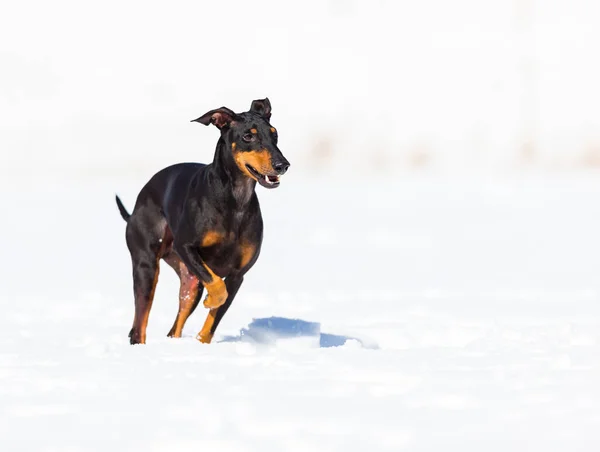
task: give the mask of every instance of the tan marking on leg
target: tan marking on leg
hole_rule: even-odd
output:
[[[148,298],[148,302],[144,313],[141,320],[140,329],[140,335],[141,343],[144,344],[146,343],[146,331],[150,312],[152,305],[160,270],[160,260],[164,254],[166,248],[167,242],[165,239],[167,235],[167,231],[166,230],[156,257],[156,268],[151,290]]]
[[[250,261],[254,256],[256,250],[256,246],[250,242],[244,241],[240,246],[240,268],[244,268]]]
[[[145,344],[146,342],[146,333],[149,316],[153,301],[155,291],[158,280],[159,273],[159,269],[158,258],[156,266],[157,265],[152,285],[152,288],[148,300],[145,311],[143,314],[140,326],[140,343]]]
[[[198,293],[199,279],[191,274],[183,262],[180,261],[179,270],[181,281],[179,297],[179,309],[175,324],[174,332],[172,337],[178,338],[181,337],[183,327],[190,314]]]
[[[200,342],[209,344],[211,341],[213,336],[211,332],[212,327],[215,321],[217,309],[216,308],[210,310],[203,326],[201,330],[196,337]]]
[[[134,263],[134,295],[135,311],[133,325],[130,334],[131,342],[145,344],[147,333],[146,335],[148,321],[158,280],[160,269],[159,261],[165,254],[167,248],[171,244],[165,239],[169,238],[170,231],[167,227],[163,233],[163,239],[158,241],[159,246],[156,255],[154,256],[155,262],[155,268],[150,291],[143,290],[146,286],[145,282],[142,282],[140,276],[136,271],[136,267],[137,263]]]
[[[208,230],[204,235],[202,239],[201,246],[203,247],[207,247],[212,246],[222,241],[224,237],[224,234],[216,231],[214,230]]]
[[[228,293],[223,279],[216,275],[209,267],[205,265],[205,267],[210,274],[213,279],[209,282],[202,282],[208,293],[206,298],[203,303],[206,308],[217,308],[225,303]]]

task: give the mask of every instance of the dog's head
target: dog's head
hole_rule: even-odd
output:
[[[274,188],[280,185],[280,178],[288,169],[290,165],[277,146],[278,137],[277,131],[269,122],[271,115],[271,105],[269,100],[266,98],[261,100],[253,100],[249,111],[238,114],[225,107],[210,111],[193,121],[199,122],[205,125],[213,124],[220,129],[225,142],[229,146],[235,162],[240,171],[246,176],[257,181],[262,186],[268,188]]]

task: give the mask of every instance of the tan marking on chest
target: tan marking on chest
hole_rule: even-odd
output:
[[[224,239],[225,235],[222,233],[212,230],[208,230],[204,235],[202,239],[201,246],[204,247],[209,247],[219,243],[220,242]]]
[[[250,262],[254,255],[257,247],[249,242],[245,241],[240,245],[240,268],[243,268]]]

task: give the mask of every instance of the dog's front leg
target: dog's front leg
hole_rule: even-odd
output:
[[[176,251],[190,272],[196,275],[207,291],[207,296],[204,301],[204,307],[214,309],[223,305],[227,299],[228,294],[225,282],[208,267],[201,257],[197,246],[193,244],[184,244],[179,246],[173,245]]]
[[[210,310],[202,329],[198,334],[196,338],[203,343],[210,343],[218,325],[233,301],[243,281],[243,275],[236,275],[234,276],[228,276],[225,281],[227,287],[228,295],[226,303],[218,308]]]

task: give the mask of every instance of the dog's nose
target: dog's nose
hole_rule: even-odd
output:
[[[289,162],[285,161],[287,162],[279,162],[274,165],[274,169],[281,175],[285,174],[290,166]]]

